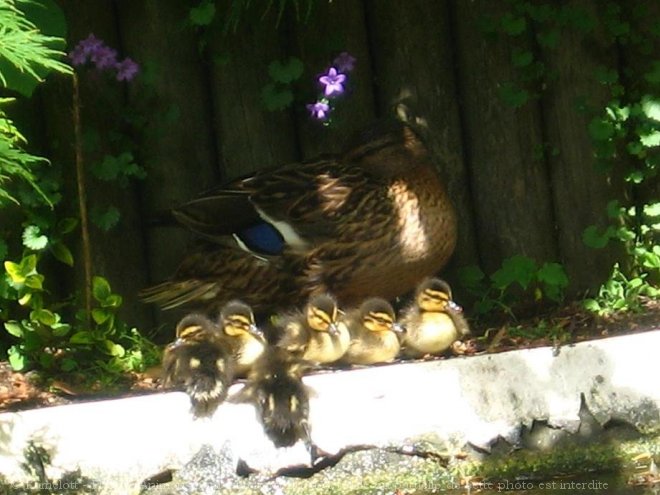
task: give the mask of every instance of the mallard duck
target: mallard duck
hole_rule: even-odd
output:
[[[224,337],[225,344],[232,357],[236,376],[244,377],[264,351],[267,345],[264,335],[256,325],[252,309],[246,304],[237,300],[228,302],[222,309],[218,321],[219,328]]]
[[[437,278],[430,278],[423,281],[416,291],[414,300],[404,312],[401,320],[402,326],[406,329],[405,346],[406,355],[418,357],[428,354],[436,355],[445,351],[456,341],[468,335],[470,331],[468,324],[462,314],[462,308],[452,300],[452,294],[450,286],[444,281]]]
[[[230,399],[234,402],[252,402],[255,407],[266,434],[277,447],[289,447],[301,439],[312,454],[314,450],[310,437],[310,429],[308,421],[309,409],[309,393],[301,378],[309,365],[303,361],[294,357],[284,349],[271,346],[259,359],[249,373],[246,385]]]
[[[176,329],[176,340],[165,348],[162,365],[165,386],[173,386],[182,387],[190,398],[194,416],[211,416],[220,403],[225,400],[234,375],[233,359],[218,329],[211,320],[201,314],[190,314],[179,322]]]
[[[335,362],[343,356],[350,343],[350,334],[345,324],[339,320],[339,311],[336,300],[330,295],[324,294],[314,296],[310,298],[303,311],[283,316],[279,324],[281,334],[277,346],[302,359],[313,363],[324,364]]]
[[[171,279],[142,292],[143,299],[170,308],[186,303],[210,313],[229,300],[240,297],[257,310],[281,310],[312,294],[333,293],[342,305],[355,306],[368,297],[377,296],[390,300],[414,288],[420,280],[439,271],[452,254],[456,241],[456,215],[429,153],[416,132],[408,124],[393,122],[379,125],[360,135],[342,154],[257,172],[252,176],[235,181],[174,209],[171,216],[203,238],[193,253],[183,261]]]
[[[396,321],[395,312],[389,302],[380,298],[369,298],[357,309],[348,313],[345,320],[351,335],[351,343],[342,361],[350,364],[367,365],[392,361],[396,358],[400,350],[401,335],[403,331],[401,327]]]

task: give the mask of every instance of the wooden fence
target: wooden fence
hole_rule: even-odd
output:
[[[121,189],[87,176],[91,205],[119,205],[122,217],[120,225],[108,233],[92,229],[94,269],[109,278],[114,288],[124,295],[130,321],[153,326],[153,310],[137,301],[136,291],[173,273],[191,236],[179,228],[151,223],[157,212],[191,198],[221,181],[262,168],[339,150],[349,135],[374,119],[391,114],[395,104],[404,103],[427,125],[429,144],[459,212],[459,242],[448,273],[454,280],[456,268],[475,263],[491,274],[506,257],[521,253],[540,261],[562,261],[570,277],[574,294],[596,286],[606,278],[614,258],[612,249],[593,250],[584,245],[581,234],[588,225],[606,226],[606,203],[627,194],[622,179],[608,179],[594,170],[593,147],[587,130],[594,113],[577,108],[603,109],[610,92],[594,75],[599,67],[619,68],[622,59],[635,57],[613,41],[603,27],[607,1],[583,0],[555,3],[582,9],[598,22],[588,34],[567,28],[559,34],[554,47],[543,45],[531,25],[518,34],[497,34],[488,30],[488,20],[502,21],[515,3],[502,0],[318,0],[308,20],[297,23],[288,9],[277,26],[275,14],[244,16],[235,32],[224,33],[221,24],[200,28],[186,23],[191,5],[182,1],[144,0],[59,0],[67,16],[71,46],[92,33],[142,65],[142,72],[135,84],[119,85],[87,73],[80,74],[84,129],[96,129],[96,146],[85,153],[86,164],[117,151],[112,132],[125,124],[126,115],[118,110],[126,103],[146,120],[137,145],[137,159],[147,169],[148,179]],[[341,120],[327,128],[312,121],[301,102],[283,111],[267,112],[261,99],[262,88],[269,82],[268,64],[295,55],[306,67],[298,86],[313,96],[314,76],[325,69],[335,54],[345,49],[358,59],[351,77],[352,92],[341,102]],[[41,117],[42,144],[53,161],[73,164],[70,79],[56,77],[44,86],[33,112]],[[530,53],[548,75],[541,84],[529,83],[530,101],[517,107],[501,98],[509,83],[522,81],[516,54]],[[646,3],[660,19],[658,3],[620,0],[624,9]],[[228,6],[218,1],[218,14]],[[259,13],[260,2],[251,2]],[[67,180],[70,193],[75,182]]]

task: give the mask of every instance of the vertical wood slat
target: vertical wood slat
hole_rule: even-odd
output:
[[[112,75],[102,73],[90,68],[79,68],[78,72],[80,84],[81,116],[83,134],[93,132],[100,137],[97,144],[83,148],[83,155],[89,212],[95,207],[104,209],[114,205],[121,213],[120,223],[106,233],[91,222],[89,228],[93,274],[107,277],[114,291],[124,296],[120,315],[125,321],[144,329],[153,325],[152,310],[137,300],[136,294],[146,283],[146,274],[141,268],[145,263],[137,187],[133,182],[125,188],[96,179],[90,169],[107,154],[117,154],[126,150],[116,148],[108,137],[114,132],[119,132],[123,124],[121,110],[124,101],[125,83],[116,81]],[[72,94],[71,77],[56,77],[47,84],[43,93],[48,136],[51,143],[51,158],[63,166],[64,196],[72,199],[77,197],[72,112]],[[60,0],[60,4],[67,18],[69,50],[92,32],[112,48],[119,48],[113,7],[111,1],[97,2],[93,5],[81,0]],[[84,285],[83,264],[80,236],[72,233],[65,242],[76,241],[73,249],[75,261],[70,290],[82,293]],[[65,213],[78,218],[77,203],[71,202],[72,210]]]
[[[290,111],[267,111],[261,97],[262,89],[269,81],[268,64],[285,56],[283,35],[276,27],[276,22],[272,15],[253,23],[243,20],[235,32],[223,33],[223,29],[218,26],[212,30],[209,48],[215,129],[215,136],[223,178],[230,179],[245,175],[256,170],[280,165],[298,159],[294,123]]]
[[[426,128],[428,144],[439,165],[440,170],[458,214],[458,242],[452,261],[452,266],[457,267],[479,262],[469,190],[469,179],[465,165],[452,50],[449,13],[446,1],[426,2],[421,0],[402,2],[368,2],[371,44],[374,48],[374,62],[379,110],[383,113],[391,112],[396,103],[406,104]]]
[[[594,249],[586,246],[582,239],[584,230],[592,224],[604,229],[607,223],[606,207],[609,200],[622,199],[624,188],[620,179],[609,180],[605,173],[596,169],[594,151],[588,131],[589,121],[597,115],[603,115],[606,105],[610,98],[609,89],[597,81],[595,75],[601,66],[616,70],[617,64],[615,48],[607,41],[603,22],[595,22],[597,30],[587,35],[570,28],[563,30],[555,48],[543,48],[541,54],[550,74],[554,75],[547,83],[547,90],[542,99],[545,133],[550,146],[559,153],[549,153],[548,160],[550,167],[562,262],[570,275],[572,292],[581,293],[588,289],[594,289],[606,279],[614,263],[617,251],[610,246],[606,249]],[[597,19],[599,10],[597,2],[585,0],[579,3],[593,19]]]
[[[149,86],[143,79],[142,92],[132,90],[129,95],[131,103],[139,106],[145,93],[156,100],[155,108],[150,108],[149,122],[142,143],[142,159],[146,166],[149,177],[143,188],[143,216],[148,219],[155,214],[194,197],[215,184],[217,173],[213,143],[209,97],[197,38],[193,30],[185,24],[188,12],[185,2],[164,3],[153,0],[141,1],[119,0],[117,6],[122,36],[126,50],[136,61],[156,72]],[[183,256],[190,236],[182,228],[154,227],[149,230],[147,252],[152,283],[163,280],[172,274]]]
[[[351,136],[363,129],[372,122],[375,116],[372,79],[364,15],[361,3],[354,0],[336,0],[332,2],[317,2],[308,22],[297,22],[292,30],[292,50],[303,62],[305,71],[299,85],[301,92],[310,96],[296,107],[298,123],[300,147],[305,158],[312,158],[323,153],[337,153],[345,147]],[[356,60],[354,70],[347,73],[346,92],[334,98],[336,107],[331,111],[331,123],[327,126],[312,118],[305,106],[306,103],[314,103],[323,90],[317,79],[330,68],[335,57],[343,51],[350,53]]]
[[[453,0],[457,33],[459,77],[466,134],[466,153],[471,176],[479,246],[484,269],[490,273],[499,267],[502,259],[518,254],[526,255],[539,261],[556,260],[558,255],[554,226],[551,195],[547,177],[546,165],[539,155],[543,142],[538,106],[531,101],[519,108],[512,108],[501,100],[499,90],[502,84],[515,79],[511,58],[511,42],[502,38],[488,38],[479,28],[481,19],[486,15],[499,19],[508,9],[509,3],[478,0],[468,2]],[[517,48],[524,46],[530,48],[524,40],[518,40]]]

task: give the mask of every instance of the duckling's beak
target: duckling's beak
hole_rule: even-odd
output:
[[[397,322],[395,322],[392,327],[393,331],[401,334],[405,334],[407,331],[407,330],[404,326]]]
[[[452,310],[459,313],[463,312],[463,308],[452,300],[449,300],[448,303],[448,308]]]
[[[339,332],[338,326],[336,322],[331,322],[328,326],[328,332],[332,335],[337,335]]]
[[[249,327],[249,333],[260,339],[264,339],[264,335],[262,331],[258,328],[256,324],[251,324]]]

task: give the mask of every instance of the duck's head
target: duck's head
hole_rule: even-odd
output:
[[[261,340],[264,339],[263,332],[256,326],[253,311],[248,305],[240,301],[231,301],[225,305],[220,314],[220,323],[223,330],[226,335],[234,337],[241,336],[250,335]]]
[[[389,331],[402,332],[402,327],[397,323],[394,310],[390,303],[383,299],[379,298],[371,298],[362,303],[360,307],[360,316],[362,324],[367,330],[375,332],[385,332]]]
[[[448,309],[460,310],[461,308],[453,302],[451,289],[448,283],[443,280],[436,278],[430,278],[423,281],[418,288],[416,294],[416,303],[420,310],[424,312],[444,312]]]
[[[203,334],[214,330],[214,325],[212,321],[202,314],[192,313],[181,319],[176,328],[176,337],[178,343],[185,341],[194,340]]]
[[[335,334],[337,331],[337,323],[339,311],[336,300],[330,295],[325,294],[314,296],[310,298],[305,309],[305,314],[308,326],[313,330]]]

